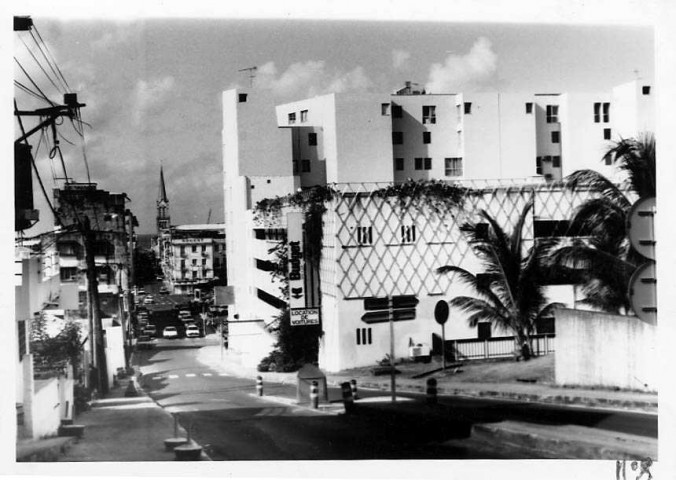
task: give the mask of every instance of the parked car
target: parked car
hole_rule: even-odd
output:
[[[153,304],[154,302],[154,298],[150,295],[149,295],[145,297],[143,301],[144,304]]]
[[[200,333],[199,329],[195,324],[191,324],[186,326],[185,334],[187,338],[195,337],[199,337]]]
[[[166,338],[175,338],[179,335],[178,334],[176,327],[173,326],[169,326],[164,328],[163,333],[163,337]]]

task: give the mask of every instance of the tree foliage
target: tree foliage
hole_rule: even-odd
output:
[[[46,331],[46,320],[41,316],[33,320],[31,325],[30,346],[30,351],[36,356],[40,363],[50,367],[57,371],[62,371],[67,363],[71,364],[75,371],[75,376],[77,379],[77,369],[80,363],[82,354],[81,337],[81,327],[78,323],[71,321],[66,322],[61,331],[55,336],[49,336]]]
[[[319,338],[321,334],[321,325],[290,326],[290,312],[288,308],[281,311],[275,321],[275,326],[273,330],[277,335],[277,342],[273,351],[261,361],[258,368],[262,371],[270,370],[283,371],[294,371],[308,363],[316,363],[318,359]],[[275,367],[270,367],[273,362]]]
[[[158,259],[156,257],[153,251],[137,247],[134,254],[134,263],[136,284],[141,285],[155,281],[156,277],[161,271]]]

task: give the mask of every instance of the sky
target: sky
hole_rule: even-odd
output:
[[[431,93],[486,91],[549,93],[567,91],[599,91],[640,77],[654,78],[654,32],[650,26],[618,25],[457,23],[424,21],[340,20],[198,18],[176,16],[169,18],[73,18],[45,14],[31,17],[69,86],[87,106],[82,108],[85,143],[68,122],[58,128],[67,176],[77,181],[87,181],[85,157],[91,180],[107,191],[126,193],[132,201],[129,206],[140,222],[139,233],[154,233],[160,166],[164,168],[172,224],[223,222],[223,213],[220,93],[225,90],[250,84],[249,72],[240,70],[255,66],[254,90],[265,92],[279,104],[329,92],[361,91],[390,92],[402,87],[407,79],[422,85]],[[58,102],[63,98],[34,60],[44,60],[29,32],[14,33],[14,55],[49,99]],[[50,161],[44,141],[37,152],[38,169],[49,192],[64,176],[58,157]],[[51,214],[36,186],[36,199],[42,220],[25,235],[50,228]],[[15,97],[21,110],[46,106],[15,87]],[[27,76],[14,64],[14,78],[35,91]],[[30,138],[35,151],[40,135]],[[41,61],[48,75],[55,76]]]

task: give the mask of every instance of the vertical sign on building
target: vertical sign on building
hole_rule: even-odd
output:
[[[303,230],[304,214],[300,212],[292,212],[287,214],[287,235],[288,243],[287,247],[290,319],[291,326],[311,325],[319,325],[319,310],[316,308],[306,308],[305,275],[305,268],[303,238]]]

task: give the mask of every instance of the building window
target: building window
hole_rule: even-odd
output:
[[[202,259],[202,265],[205,266],[206,266],[207,262],[207,259]]]
[[[197,265],[197,259],[192,259],[192,265],[195,266]]]
[[[464,105],[464,114],[471,114],[471,110],[472,104],[471,102],[465,102]]]
[[[60,278],[62,282],[74,281],[77,280],[77,268],[75,267],[61,267],[60,270]]]
[[[547,105],[546,108],[546,123],[557,123],[558,121],[558,116],[559,106],[557,105]]]
[[[423,159],[422,157],[418,157],[414,159],[414,166],[415,170],[422,170],[423,168]]]
[[[393,131],[392,134],[392,140],[393,144],[398,145],[404,144],[403,143],[403,132],[399,131]]]
[[[611,129],[609,128],[605,128],[603,134],[605,140],[610,140],[611,138]]]
[[[551,134],[551,139],[552,143],[560,143],[560,132],[558,131],[552,131]]]
[[[356,341],[357,345],[368,345],[372,344],[372,328],[357,328],[356,331]]]
[[[609,115],[610,103],[606,103],[608,102],[602,104],[603,114],[603,122],[605,123],[609,123]]]
[[[239,103],[245,103],[247,100],[247,94],[245,93],[240,93],[238,96]]]
[[[197,246],[195,245],[193,245],[191,249],[193,253],[197,252]]]
[[[536,160],[536,174],[538,175],[542,175],[543,171],[543,157],[537,157]]]
[[[288,123],[291,124],[295,124],[296,122],[296,113],[294,112],[288,114]]]
[[[392,117],[395,118],[402,118],[403,116],[403,110],[402,106],[398,105],[392,104]]]
[[[601,119],[601,104],[600,102],[596,102],[595,104],[594,102],[594,123],[600,123]]]
[[[561,157],[559,156],[552,156],[552,167],[555,168],[560,168],[561,166]]]
[[[422,120],[423,124],[436,124],[436,106],[422,106]]]
[[[415,225],[403,225],[400,227],[401,239],[401,243],[411,243],[415,242],[416,238],[416,230]]]
[[[423,132],[423,143],[426,144],[430,144],[431,142],[431,132],[426,132]]]
[[[645,95],[650,95],[651,89],[651,87],[649,86],[643,86],[642,89],[642,94]]]
[[[390,115],[390,104],[388,103],[382,103],[381,106],[381,114],[382,116],[386,116]]]
[[[185,260],[181,260],[181,268],[182,270],[185,269]]]
[[[311,146],[317,146],[317,133],[308,133],[308,145]]]
[[[301,161],[301,168],[303,173],[307,173],[311,171],[310,160],[306,159],[302,160]]]
[[[430,158],[424,158],[424,169],[427,170],[431,170],[432,166],[432,159]]]
[[[531,102],[527,102],[525,105],[526,114],[532,114],[533,112],[533,103]]]
[[[372,226],[357,226],[357,243],[361,245],[371,245],[373,242]]]
[[[404,169],[404,158],[395,158],[395,169],[398,171],[403,171]]]
[[[479,322],[477,325],[478,340],[486,340],[491,338],[491,323],[489,322]]]
[[[431,170],[431,158],[428,157],[424,158],[418,157],[420,158],[415,158],[415,170]]]
[[[199,272],[195,271],[192,271],[192,278],[195,279],[197,278],[197,273]]]
[[[445,158],[445,176],[452,177],[458,177],[463,175],[462,157],[453,157],[451,158]]]
[[[308,110],[302,110],[300,113],[300,122],[302,123],[307,122],[308,118]]]

